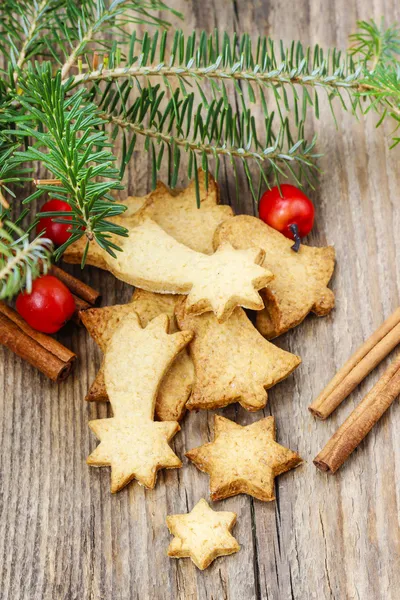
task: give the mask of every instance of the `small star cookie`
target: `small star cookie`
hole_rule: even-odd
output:
[[[201,499],[190,513],[167,516],[167,525],[171,534],[175,536],[168,547],[168,556],[176,558],[190,557],[194,563],[199,569],[203,570],[209,566],[213,560],[220,556],[232,554],[238,551],[240,547],[237,541],[230,532],[236,522],[237,515],[232,512],[213,511],[205,499]]]
[[[266,417],[248,426],[241,426],[226,418],[215,415],[214,425],[215,429],[215,438],[213,442],[205,444],[186,453],[187,457],[202,471],[210,474],[210,493],[212,500],[219,500],[239,494],[244,493],[263,501],[269,501],[274,500],[274,478],[279,475],[299,465],[303,461],[296,453],[276,443],[275,438],[275,427],[274,416]]]

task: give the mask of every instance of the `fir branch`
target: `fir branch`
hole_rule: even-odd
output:
[[[110,191],[122,188],[120,178],[140,137],[151,158],[153,186],[162,163],[167,160],[170,186],[176,185],[183,152],[188,154],[188,177],[196,176],[198,162],[207,173],[210,160],[214,161],[217,178],[221,159],[228,159],[237,183],[236,163],[241,161],[255,201],[259,196],[262,184],[270,185],[289,175],[300,185],[311,180],[316,167],[315,137],[309,145],[304,138],[304,121],[311,111],[319,118],[320,93],[324,93],[332,109],[335,97],[342,109],[367,113],[374,109],[379,115],[378,126],[389,114],[400,127],[400,35],[397,27],[378,26],[373,22],[360,22],[349,53],[345,54],[335,49],[324,52],[318,45],[311,49],[294,42],[286,47],[262,36],[254,42],[249,36],[192,34],[186,38],[179,30],[170,41],[161,30],[169,24],[154,14],[154,10],[171,10],[160,0],[3,0],[0,6],[0,49],[8,59],[7,72],[0,81],[0,203],[6,206],[5,196],[14,193],[8,185],[26,180],[23,163],[39,161],[55,177],[50,185],[38,184],[37,189],[24,203],[39,197],[46,191],[70,203],[72,214],[70,244],[83,235],[95,240],[113,256],[118,249],[110,238],[112,234],[125,235],[125,230],[106,219],[121,213],[123,208],[113,202]],[[118,173],[106,133],[109,122],[113,137],[122,136],[121,168]],[[153,24],[159,29],[152,35],[145,33],[140,40],[126,33],[126,24]],[[49,54],[60,69],[56,72],[45,62],[33,69],[28,60],[39,56],[42,62]],[[262,108],[265,127],[260,127],[249,105],[256,102]],[[241,107],[230,105],[229,96],[235,90]],[[48,213],[64,222],[69,213]],[[35,143],[23,151],[20,146],[32,137]],[[77,69],[79,74],[71,76],[71,68]],[[63,252],[65,246],[58,249],[57,256]],[[393,145],[400,142],[394,135]],[[253,174],[258,171],[258,183]]]
[[[364,21],[357,21],[358,31],[349,37],[351,44],[348,52],[353,56],[361,56],[368,70],[372,72],[380,65],[393,65],[398,62],[400,54],[400,30],[396,24],[386,28],[383,17],[379,27],[372,19],[368,22]]]
[[[0,299],[10,299],[22,289],[25,288],[29,294],[32,287],[32,281],[42,273],[46,273],[50,265],[52,250],[52,242],[48,239],[39,236],[30,242],[27,233],[23,232],[20,228],[9,220],[6,220],[0,223]]]
[[[35,138],[38,142],[24,151],[15,153],[15,159],[21,163],[38,161],[62,182],[60,186],[54,187],[40,185],[32,195],[23,202],[27,203],[40,196],[47,191],[51,191],[54,197],[62,199],[70,204],[72,211],[72,220],[64,221],[71,225],[71,236],[67,242],[56,251],[55,256],[59,257],[68,245],[86,234],[88,242],[93,239],[103,248],[113,256],[118,248],[110,239],[110,233],[117,235],[125,235],[125,229],[107,221],[107,217],[115,216],[124,211],[124,207],[115,203],[110,194],[111,190],[123,189],[118,176],[118,170],[113,166],[115,158],[108,149],[111,145],[104,132],[97,130],[102,121],[98,116],[96,106],[87,101],[84,88],[69,97],[68,87],[61,84],[61,72],[53,77],[51,65],[45,63],[30,69],[21,83],[23,94],[20,99],[21,105],[31,115],[32,123],[21,123],[15,135]],[[71,215],[71,213],[40,213],[61,218]]]
[[[400,138],[394,134],[400,127],[400,68],[387,69],[380,65],[368,76],[365,88],[359,96],[368,98],[370,102],[364,110],[365,114],[371,110],[377,111],[380,115],[377,126],[381,125],[387,116],[391,117],[395,123],[395,127],[392,133],[392,143],[390,147],[391,149],[400,143]]]
[[[178,12],[168,8],[162,1],[151,0],[147,2],[143,0],[112,0],[109,4],[102,0],[98,0],[94,3],[83,3],[79,17],[76,18],[77,7],[73,6],[73,11],[67,9],[67,17],[78,24],[79,38],[76,45],[70,51],[62,67],[62,77],[64,81],[73,66],[77,64],[78,58],[82,56],[90,42],[99,41],[97,37],[99,33],[110,27],[126,35],[123,31],[123,27],[130,23],[139,24],[156,25],[160,27],[167,27],[170,23],[154,16],[152,12],[169,10],[176,15],[181,16]]]
[[[4,54],[9,57],[15,70],[14,79],[18,78],[18,72],[32,55],[39,56],[46,45],[44,30],[52,29],[54,12],[63,8],[66,0],[4,0],[0,6],[0,16],[2,27],[0,34],[0,47]]]
[[[54,6],[54,0],[43,0],[38,4],[35,0],[33,3],[33,10],[29,27],[26,31],[26,36],[22,46],[19,52],[19,56],[16,65],[17,71],[23,67],[27,58],[31,46],[38,32],[38,26],[42,17],[52,4]],[[17,72],[14,75],[15,81],[17,78]]]
[[[170,100],[163,104],[165,93],[159,86],[145,88],[128,110],[124,102],[125,95],[129,95],[129,88],[126,84],[115,98],[111,88],[103,94],[98,107],[104,111],[100,115],[103,119],[120,128],[128,130],[134,134],[130,141],[124,141],[121,163],[127,165],[139,136],[145,137],[145,149],[152,152],[152,179],[154,183],[165,153],[168,157],[170,179],[169,183],[173,188],[177,180],[182,151],[189,153],[189,163],[188,174],[191,178],[196,160],[195,155],[199,155],[203,169],[207,172],[210,158],[214,159],[217,174],[221,157],[227,157],[232,164],[236,158],[243,163],[255,201],[258,199],[258,188],[262,181],[269,185],[268,173],[273,174],[273,181],[277,182],[278,176],[286,177],[289,172],[297,182],[311,179],[317,156],[314,152],[315,139],[310,145],[303,138],[303,127],[301,123],[294,136],[291,131],[287,119],[276,132],[273,127],[274,113],[265,119],[263,136],[256,124],[255,118],[249,110],[243,110],[241,115],[224,99],[214,100],[206,107],[200,104],[196,109],[194,94],[182,95],[178,88]],[[259,185],[255,188],[247,164],[248,160],[254,162],[258,169],[260,176]]]
[[[201,80],[234,81],[240,81],[251,82],[261,86],[299,85],[308,87],[326,89],[329,93],[341,88],[345,89],[360,90],[362,85],[361,68],[356,69],[353,73],[344,76],[342,68],[337,70],[331,75],[324,65],[310,74],[306,62],[302,63],[296,68],[291,69],[284,63],[280,63],[276,68],[262,72],[257,64],[254,69],[240,69],[234,66],[219,69],[220,61],[208,66],[199,68],[187,65],[171,66],[160,63],[153,66],[128,66],[109,69],[100,69],[75,76],[72,83],[74,85],[93,82],[108,81],[116,79],[144,77],[151,78],[175,77],[184,80],[192,79],[201,82]]]
[[[212,99],[218,101],[221,97],[227,107],[228,91],[227,86],[230,81],[241,98],[243,110],[247,110],[247,102],[260,102],[266,118],[274,111],[279,116],[283,127],[288,114],[293,115],[296,127],[304,122],[310,107],[319,119],[319,92],[325,93],[334,116],[333,102],[336,97],[345,110],[368,112],[372,108],[380,113],[379,124],[388,114],[397,119],[400,104],[396,100],[398,85],[394,67],[400,49],[400,32],[395,26],[385,29],[384,24],[379,28],[373,23],[359,22],[360,32],[352,37],[353,43],[358,38],[359,44],[353,45],[351,54],[346,55],[334,49],[325,53],[317,46],[312,50],[294,42],[286,49],[281,42],[278,46],[269,38],[261,37],[253,44],[249,35],[229,37],[226,33],[221,42],[217,31],[208,37],[203,31],[197,41],[196,34],[186,37],[181,31],[174,33],[170,53],[166,50],[168,46],[167,33],[151,36],[146,34],[139,42],[133,34],[128,55],[123,63],[120,53],[116,52],[109,57],[110,68],[105,68],[104,63],[94,71],[77,75],[70,85],[93,84],[94,93],[98,95],[99,83],[106,82],[108,91],[115,85],[115,95],[119,95],[120,81],[136,82],[140,91],[143,82],[150,88],[154,79],[160,79],[166,89],[172,90],[172,80],[176,81],[184,97],[189,96],[194,85],[199,92],[204,106],[208,106],[204,83],[208,81]],[[372,60],[374,67],[373,72],[367,68],[367,63]],[[270,89],[272,94],[267,103],[265,94]],[[362,103],[361,98],[370,100],[368,104]],[[259,94],[255,95],[253,86],[258,90]],[[357,63],[352,56],[360,58]],[[125,94],[125,104],[128,98]]]
[[[16,109],[13,102],[14,96],[9,93],[7,82],[4,79],[0,81],[0,206],[0,218],[4,217],[3,212],[9,205],[6,196],[10,196],[15,199],[15,194],[13,187],[20,185],[31,178],[26,175],[32,170],[28,167],[21,167],[15,159],[14,154],[20,147],[21,142],[15,135],[15,131],[7,132],[8,128],[14,124],[17,118],[22,119],[24,118]]]
[[[176,31],[169,51],[166,31],[161,35],[145,35],[141,41],[133,34],[128,55],[123,62],[121,52],[116,51],[110,55],[109,62],[112,68],[105,68],[104,63],[96,70],[75,76],[71,85],[116,81],[127,79],[143,79],[148,86],[151,79],[160,78],[167,88],[169,80],[176,79],[184,95],[188,94],[192,86],[196,86],[202,97],[203,103],[207,103],[204,93],[204,83],[209,82],[213,99],[228,98],[227,85],[231,82],[240,96],[246,91],[250,102],[256,101],[253,85],[258,89],[265,115],[275,110],[266,102],[265,91],[272,90],[275,109],[284,121],[288,112],[293,112],[296,125],[304,120],[309,106],[313,107],[315,114],[319,116],[318,92],[324,90],[332,107],[333,98],[339,97],[344,106],[349,99],[349,108],[355,111],[359,103],[357,92],[361,92],[364,81],[364,65],[357,64],[349,57],[336,50],[324,53],[318,45],[312,50],[296,42],[285,48],[282,43],[277,45],[270,38],[259,37],[254,44],[247,33],[241,37],[224,35],[221,42],[217,31],[208,37],[203,31],[197,40],[195,33],[187,37],[180,31]],[[289,93],[292,99],[290,104]]]

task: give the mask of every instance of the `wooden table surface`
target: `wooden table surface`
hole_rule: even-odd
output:
[[[334,477],[320,473],[311,461],[391,360],[387,359],[326,422],[316,422],[306,408],[349,355],[399,305],[400,281],[397,257],[400,252],[400,150],[388,150],[389,125],[376,131],[373,115],[360,122],[339,110],[339,128],[337,132],[327,107],[323,104],[320,121],[311,123],[319,133],[318,150],[325,154],[316,191],[312,195],[316,205],[316,226],[308,242],[316,245],[335,244],[338,262],[332,283],[338,306],[327,319],[312,317],[277,341],[280,346],[302,356],[302,364],[292,377],[271,390],[265,415],[275,415],[279,442],[299,452],[306,464],[278,478],[275,502],[263,503],[241,495],[216,504],[215,508],[234,511],[239,515],[234,533],[242,548],[236,555],[216,560],[205,572],[198,571],[190,560],[173,560],[165,556],[170,537],[165,524],[166,514],[185,512],[202,497],[208,498],[208,478],[185,459],[183,470],[161,471],[154,491],[147,491],[135,483],[111,497],[109,469],[89,469],[84,460],[97,444],[87,425],[89,419],[108,415],[106,405],[88,405],[83,399],[100,363],[100,353],[83,328],[71,327],[60,338],[79,355],[79,363],[68,381],[56,386],[9,352],[0,348],[0,438],[1,442],[0,537],[0,596],[2,600],[176,600],[206,599],[325,600],[396,600],[400,592],[400,534],[399,529],[400,481],[400,408],[397,401],[343,467]],[[306,43],[345,46],[357,19],[386,17],[388,24],[400,19],[400,5],[394,0],[300,0],[294,1],[175,0],[174,5],[185,13],[185,31],[201,28],[267,34],[288,41],[299,38]],[[181,458],[185,451],[211,439],[213,413],[188,414],[173,445]],[[133,290],[107,274],[88,268],[82,277],[103,292],[104,304],[124,303]],[[127,172],[128,193],[145,194],[151,185],[147,156],[136,151]],[[228,169],[221,172],[222,198],[239,212],[253,212],[250,196],[244,183],[239,201],[235,199]],[[261,418],[233,405],[219,412],[244,424]]]

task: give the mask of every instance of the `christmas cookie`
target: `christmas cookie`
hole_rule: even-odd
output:
[[[269,271],[259,266],[264,258],[264,250],[254,248],[235,250],[229,242],[221,243],[216,252],[210,256],[197,252],[178,242],[153,221],[137,214],[134,221],[119,219],[128,229],[127,237],[115,239],[123,251],[114,258],[95,244],[91,244],[87,256],[87,263],[96,266],[104,266],[118,278],[139,288],[160,293],[188,294],[186,309],[189,313],[196,314],[211,311],[215,313],[219,321],[225,321],[237,305],[258,310],[263,309],[263,302],[257,290],[266,286],[273,276]],[[74,243],[64,255],[71,262],[81,261],[83,249],[78,250]]]
[[[209,566],[213,560],[220,556],[232,554],[238,551],[240,547],[236,539],[232,536],[231,531],[236,521],[237,515],[232,512],[213,511],[205,500],[201,499],[190,513],[167,516],[167,525],[171,534],[175,536],[168,547],[168,556],[176,558],[190,557],[194,563],[199,569],[203,570]]]
[[[270,340],[300,323],[310,311],[319,316],[327,315],[335,305],[334,293],[326,287],[333,273],[335,258],[334,247],[311,248],[302,244],[298,252],[294,252],[291,248],[293,242],[255,217],[241,215],[228,220],[219,227],[214,238],[215,247],[222,243],[231,243],[235,248],[242,249],[253,247],[265,250],[264,266],[274,274],[274,279],[262,292],[265,308],[257,314],[256,325],[260,332]]]
[[[296,453],[276,443],[274,417],[268,417],[246,426],[241,426],[226,418],[215,415],[214,420],[215,437],[214,441],[187,452],[186,456],[201,470],[210,475],[210,490],[212,500],[219,500],[242,493],[250,495],[262,501],[269,501],[274,500],[274,478],[279,475],[299,465],[303,461]]]
[[[163,313],[169,316],[169,334],[178,331],[175,319],[174,312],[177,296],[155,294],[137,289],[133,294],[131,303],[83,311],[81,315],[82,321],[92,337],[104,352],[107,344],[119,323],[127,316],[131,314],[138,314],[142,328],[147,325],[150,320]],[[186,402],[190,394],[194,375],[193,364],[185,348],[175,359],[162,380],[157,395],[155,411],[158,419],[165,421],[174,421],[179,420],[183,417]],[[108,401],[108,397],[104,379],[104,369],[102,365],[86,397],[87,401]]]
[[[157,391],[162,379],[175,358],[190,340],[193,333],[186,331],[168,335],[168,316],[161,315],[150,322],[145,329],[141,327],[138,316],[131,313],[118,325],[106,346],[104,364],[104,377],[106,389],[113,411],[113,418],[90,421],[89,425],[101,443],[87,459],[88,464],[94,466],[111,466],[111,492],[117,492],[133,479],[149,488],[154,487],[158,469],[163,468],[181,467],[181,462],[167,444],[179,429],[178,422],[153,422]]]
[[[185,405],[191,393],[194,376],[194,368],[193,363],[186,348],[178,354],[162,381],[158,392],[155,411],[158,418],[163,421],[178,421],[182,419],[186,409]],[[139,316],[143,328],[147,323],[160,314],[167,314],[169,318],[169,334],[177,332],[178,328],[175,317],[175,306],[180,297],[168,294],[157,294],[141,290],[137,288],[132,297],[131,304]]]
[[[236,308],[228,319],[220,324],[211,312],[199,316],[187,315],[185,311],[185,302],[181,301],[177,304],[176,315],[180,328],[194,331],[194,338],[190,346],[190,352],[195,368],[195,379],[192,394],[187,404],[188,409],[213,409],[225,406],[238,401],[246,410],[253,411],[262,409],[267,401],[267,389],[271,387],[289,375],[301,362],[300,358],[275,346],[263,338],[253,325],[241,308]]]
[[[234,214],[229,206],[219,204],[219,191],[218,186],[213,177],[209,174],[207,187],[205,180],[205,173],[200,169],[198,173],[200,204],[198,208],[194,181],[185,189],[177,192],[169,190],[163,183],[159,182],[155,190],[143,198],[129,197],[122,202],[128,207],[123,216],[125,218],[129,218],[139,210],[158,224],[170,235],[178,241],[192,249],[207,254],[213,254],[213,236],[218,225]]]

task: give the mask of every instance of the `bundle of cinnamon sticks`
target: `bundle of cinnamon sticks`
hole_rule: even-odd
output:
[[[350,415],[314,460],[314,464],[321,470],[334,473],[346,461],[349,456],[365,437],[400,393],[400,353],[375,385]],[[350,358],[312,404],[308,408],[315,417],[325,420],[361,382],[400,342],[400,307],[367,339],[367,340]]]
[[[55,339],[30,327],[22,317],[11,307],[0,301],[0,343],[8,348],[42,372],[53,381],[59,382],[65,380],[68,376],[76,359],[76,355]],[[79,321],[79,312],[96,304],[100,297],[99,293],[95,290],[56,266],[52,266],[50,273],[61,280],[70,290],[74,297],[76,307],[73,320]]]

